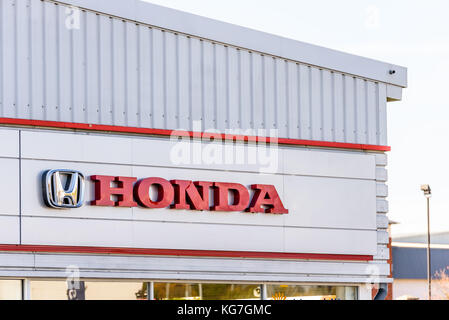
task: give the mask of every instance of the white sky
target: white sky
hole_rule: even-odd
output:
[[[431,232],[449,231],[449,175],[447,167],[449,156],[446,147],[449,141],[449,102],[447,96],[449,89],[448,75],[449,71],[449,0],[418,1],[414,0],[338,0],[192,0],[144,0],[149,2],[287,37],[404,66],[409,69],[409,88],[404,90],[403,102],[389,103],[388,113],[389,129],[389,145],[393,146],[389,157],[389,185],[390,219],[401,223],[393,228],[394,235],[426,232],[426,213],[425,200],[420,189],[420,184],[429,183],[434,191],[431,202]]]

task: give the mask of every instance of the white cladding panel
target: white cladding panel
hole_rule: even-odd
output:
[[[21,131],[22,158],[27,158],[45,160],[52,160],[144,166],[148,165],[160,167],[171,165],[179,168],[202,169],[206,166],[210,170],[227,170],[249,172],[283,173],[287,174],[372,180],[376,179],[376,165],[375,154],[368,154],[363,152],[283,147],[270,149],[268,145],[254,145],[226,143],[219,150],[222,155],[219,160],[207,162],[209,158],[205,156],[210,148],[206,142],[191,142],[190,139],[181,141],[164,139],[152,138],[110,136],[98,134],[85,134],[57,133],[49,131],[25,131]],[[179,149],[187,155],[187,159],[177,157]],[[231,162],[227,162],[229,153],[234,156]],[[250,159],[255,155],[257,160],[252,163]],[[195,153],[200,153],[200,158],[195,157]],[[51,143],[40,143],[46,141]]]
[[[140,220],[209,223],[289,226],[327,228],[333,228],[376,230],[376,218],[374,213],[376,208],[375,189],[375,182],[350,179],[337,179],[313,177],[271,175],[247,173],[217,172],[202,170],[188,170],[172,168],[114,166],[97,164],[24,160],[22,166],[22,192],[30,196],[22,204],[22,214],[26,216],[31,215],[40,216],[109,219],[133,219]],[[87,176],[98,174],[102,175],[127,176],[142,178],[151,177],[162,177],[168,180],[175,179],[240,183],[248,187],[252,184],[271,184],[275,186],[285,205],[290,211],[289,215],[278,215],[235,213],[202,213],[185,211],[160,209],[149,210],[138,208],[110,208],[86,206],[80,209],[67,211],[50,210],[43,206],[40,184],[40,179],[42,172],[52,168],[67,168],[81,171]],[[86,198],[93,200],[93,184],[87,183]]]
[[[7,129],[0,129],[0,157],[17,158],[19,157],[19,133],[17,130]]]
[[[281,165],[269,173],[260,173],[257,166],[242,164],[235,167],[231,164],[195,165],[184,164],[180,166],[173,163],[169,152],[175,147],[175,143],[165,139],[31,131],[21,131],[22,183],[22,204],[22,244],[33,244],[107,246],[176,249],[221,250],[376,255],[377,241],[375,155],[363,152],[314,150],[302,148],[280,148],[274,156]],[[87,205],[79,209],[69,210],[56,210],[45,207],[42,200],[41,175],[47,169],[78,169],[88,177],[95,174],[144,178],[148,177],[240,183],[248,187],[252,184],[274,184],[284,204],[291,212],[287,215],[183,211],[164,209],[120,208],[95,207]],[[93,183],[87,182],[86,200],[93,200]],[[204,148],[223,145],[202,143]]]
[[[372,279],[372,273],[375,269],[378,275],[384,282],[392,282],[386,277],[390,274],[389,265],[384,263],[346,262],[274,260],[270,259],[220,259],[214,258],[134,256],[95,255],[51,254],[27,253],[29,254],[0,254],[0,260],[2,264],[0,268],[0,276],[18,277],[67,278],[66,267],[75,265],[80,268],[80,276],[84,278],[123,279],[148,279],[173,281],[173,279],[181,279],[191,281],[223,281],[264,282],[304,282],[315,283],[319,282],[330,283],[365,283],[368,279]]]
[[[36,245],[66,245],[144,248],[161,249],[237,251],[332,254],[373,255],[377,253],[376,238],[376,231],[366,231],[295,228],[294,230],[286,228],[245,225],[224,225],[185,223],[170,223],[135,221],[97,220],[66,219],[62,218],[35,218],[23,217],[22,222],[22,243]]]
[[[20,208],[19,204],[20,194],[19,182],[20,178],[19,171],[19,131],[10,129],[0,129],[0,178],[1,176],[0,191],[1,202],[0,209],[0,244],[20,244]]]
[[[19,199],[20,195],[19,184],[19,159],[8,159],[0,158],[0,190],[1,200],[0,211],[0,215],[12,215],[19,216]]]
[[[0,215],[0,244],[8,245],[9,244],[15,244],[15,245],[20,243],[20,218],[17,216],[11,216],[5,215],[7,216]],[[0,261],[0,267],[2,264]]]
[[[387,145],[386,120],[387,84],[281,58],[153,27],[128,20],[105,16],[88,10],[80,12],[79,28],[67,29],[66,24],[69,12],[64,5],[38,0],[1,0],[0,5],[1,50],[0,55],[0,117],[4,117],[166,129],[182,128],[193,131],[193,121],[200,121],[203,130],[213,128],[223,132],[228,128],[277,130],[280,137],[287,138],[380,145]]]

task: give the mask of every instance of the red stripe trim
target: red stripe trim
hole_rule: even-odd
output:
[[[30,126],[53,128],[76,129],[83,130],[107,132],[130,133],[164,136],[171,136],[175,131],[177,136],[187,136],[196,138],[201,137],[205,133],[187,131],[179,132],[175,130],[156,129],[118,126],[92,124],[48,121],[23,119],[5,118],[0,118],[0,124]],[[271,141],[278,144],[291,145],[309,146],[337,148],[363,150],[378,151],[391,151],[391,147],[387,146],[372,145],[349,143],[305,140],[281,138],[275,138],[251,136],[218,134],[210,134],[206,133],[205,135],[218,137],[223,140],[227,140],[259,142],[263,142],[270,143]]]
[[[52,253],[66,253],[89,254],[104,254],[127,255],[167,256],[180,256],[203,257],[243,258],[278,259],[314,260],[358,261],[372,261],[374,256],[364,255],[346,255],[324,254],[281,253],[269,252],[252,252],[228,251],[185,250],[159,249],[123,248],[95,247],[56,246],[29,245],[0,245],[0,251],[7,252],[29,252]]]

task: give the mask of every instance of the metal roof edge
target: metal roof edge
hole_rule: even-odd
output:
[[[414,249],[423,248],[423,249],[427,248],[427,243],[414,243],[398,242],[394,242],[393,240],[392,245],[392,247],[399,248],[416,248]],[[449,244],[432,244],[430,245],[431,249],[442,249],[449,250]]]
[[[398,235],[392,237],[394,243],[395,242],[401,242],[402,239],[414,238],[419,237],[423,237],[427,242],[427,233],[423,232],[419,233],[418,232],[415,232],[411,233],[405,233]],[[447,235],[449,236],[449,231],[440,231],[436,232],[432,232],[430,236]]]
[[[118,17],[193,36],[275,56],[315,66],[385,83],[403,88],[407,87],[407,69],[404,67],[327,48],[298,41],[236,25],[169,8],[137,0],[45,0],[52,2],[70,5],[89,10]]]

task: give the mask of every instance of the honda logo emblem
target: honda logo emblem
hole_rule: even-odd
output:
[[[44,201],[46,205],[52,208],[63,209],[78,208],[82,206],[84,201],[84,197],[85,179],[83,174],[77,171],[60,169],[62,170],[50,170],[45,172],[43,176]]]

